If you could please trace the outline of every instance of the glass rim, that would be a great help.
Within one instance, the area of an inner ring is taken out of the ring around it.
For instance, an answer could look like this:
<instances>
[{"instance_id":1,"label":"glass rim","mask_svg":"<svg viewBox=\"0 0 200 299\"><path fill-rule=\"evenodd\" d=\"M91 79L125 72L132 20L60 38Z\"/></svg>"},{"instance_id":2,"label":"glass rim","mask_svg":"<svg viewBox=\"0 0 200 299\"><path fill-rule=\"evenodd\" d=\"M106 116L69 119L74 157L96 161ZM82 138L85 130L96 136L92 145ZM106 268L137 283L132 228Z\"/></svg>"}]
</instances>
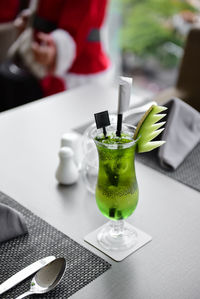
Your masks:
<instances>
[{"instance_id":1,"label":"glass rim","mask_svg":"<svg viewBox=\"0 0 200 299\"><path fill-rule=\"evenodd\" d=\"M124 148L128 148L136 144L140 137L139 137L136 139L130 140L130 142L124 143L116 143L114 144L104 143L100 141L94 139L98 135L95 136L92 134L96 132L97 133L99 129L96 128L96 126L90 129L92 130L89 133L89 137L93 139L95 143L106 148L113 149L119 149L119 146L122 150ZM135 132L136 128L136 126L126 123L122 123L122 129L124 125L125 127L126 125L127 129L133 129L133 132ZM109 127L108 125L108 128L113 125L116 127L118 125L115 123L111 123Z\"/></svg>"}]
</instances>

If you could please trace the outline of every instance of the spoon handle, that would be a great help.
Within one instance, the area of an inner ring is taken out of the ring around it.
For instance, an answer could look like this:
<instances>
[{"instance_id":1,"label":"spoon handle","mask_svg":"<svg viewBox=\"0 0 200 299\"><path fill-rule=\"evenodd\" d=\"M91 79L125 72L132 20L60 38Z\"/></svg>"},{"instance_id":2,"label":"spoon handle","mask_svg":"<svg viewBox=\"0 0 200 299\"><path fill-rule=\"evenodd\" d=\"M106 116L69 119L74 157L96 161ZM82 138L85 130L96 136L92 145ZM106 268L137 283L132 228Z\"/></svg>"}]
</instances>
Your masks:
<instances>
[{"instance_id":1,"label":"spoon handle","mask_svg":"<svg viewBox=\"0 0 200 299\"><path fill-rule=\"evenodd\" d=\"M14 299L19 299L24 298L32 294L33 294L33 292L29 290L29 291L26 292L22 294L16 298Z\"/></svg>"}]
</instances>

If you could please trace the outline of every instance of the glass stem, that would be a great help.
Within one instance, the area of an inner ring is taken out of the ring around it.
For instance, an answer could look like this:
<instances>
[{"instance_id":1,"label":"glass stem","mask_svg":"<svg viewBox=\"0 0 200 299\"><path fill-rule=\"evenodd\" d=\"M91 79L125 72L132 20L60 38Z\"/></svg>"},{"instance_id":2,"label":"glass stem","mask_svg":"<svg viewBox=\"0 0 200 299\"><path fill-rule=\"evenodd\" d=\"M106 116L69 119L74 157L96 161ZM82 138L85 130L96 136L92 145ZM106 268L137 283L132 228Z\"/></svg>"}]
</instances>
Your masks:
<instances>
[{"instance_id":1,"label":"glass stem","mask_svg":"<svg viewBox=\"0 0 200 299\"><path fill-rule=\"evenodd\" d=\"M123 234L124 228L124 220L120 220L114 221L115 220L111 221L111 228L112 226L111 232L111 236L113 237L117 237Z\"/></svg>"}]
</instances>

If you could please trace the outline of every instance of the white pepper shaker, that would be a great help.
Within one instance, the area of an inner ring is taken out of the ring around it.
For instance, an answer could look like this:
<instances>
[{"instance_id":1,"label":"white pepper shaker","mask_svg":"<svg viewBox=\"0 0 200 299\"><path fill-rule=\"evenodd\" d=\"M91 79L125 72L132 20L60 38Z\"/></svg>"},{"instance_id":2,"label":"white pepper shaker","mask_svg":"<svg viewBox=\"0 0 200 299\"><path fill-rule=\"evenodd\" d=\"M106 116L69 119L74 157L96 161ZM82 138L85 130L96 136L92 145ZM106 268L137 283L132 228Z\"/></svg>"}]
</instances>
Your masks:
<instances>
[{"instance_id":1,"label":"white pepper shaker","mask_svg":"<svg viewBox=\"0 0 200 299\"><path fill-rule=\"evenodd\" d=\"M64 134L63 133L61 140L61 148L64 147L69 147L73 150L74 154L74 160L77 166L79 167L80 161L80 138L81 138L80 134L79 134L75 132L69 132Z\"/></svg>"},{"instance_id":2,"label":"white pepper shaker","mask_svg":"<svg viewBox=\"0 0 200 299\"><path fill-rule=\"evenodd\" d=\"M74 184L78 179L79 174L77 165L75 163L73 158L74 156L73 150L71 148L67 147L63 147L59 150L59 154L58 154L60 159L58 167L56 171L56 177L57 181L61 184L67 185Z\"/></svg>"}]
</instances>

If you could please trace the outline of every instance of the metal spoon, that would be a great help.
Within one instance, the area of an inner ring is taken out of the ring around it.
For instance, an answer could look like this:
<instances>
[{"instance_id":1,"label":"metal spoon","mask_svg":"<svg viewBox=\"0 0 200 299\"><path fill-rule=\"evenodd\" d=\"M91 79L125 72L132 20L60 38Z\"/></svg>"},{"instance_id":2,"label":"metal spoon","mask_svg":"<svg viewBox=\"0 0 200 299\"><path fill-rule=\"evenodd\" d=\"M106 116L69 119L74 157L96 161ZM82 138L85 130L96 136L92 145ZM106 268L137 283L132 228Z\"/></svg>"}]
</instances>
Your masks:
<instances>
[{"instance_id":1,"label":"metal spoon","mask_svg":"<svg viewBox=\"0 0 200 299\"><path fill-rule=\"evenodd\" d=\"M58 258L53 261L39 270L35 275L31 281L30 290L19 296L15 299L20 299L33 294L40 294L45 293L51 290L59 283L63 276L65 271L66 266L66 262L64 258Z\"/></svg>"}]
</instances>

